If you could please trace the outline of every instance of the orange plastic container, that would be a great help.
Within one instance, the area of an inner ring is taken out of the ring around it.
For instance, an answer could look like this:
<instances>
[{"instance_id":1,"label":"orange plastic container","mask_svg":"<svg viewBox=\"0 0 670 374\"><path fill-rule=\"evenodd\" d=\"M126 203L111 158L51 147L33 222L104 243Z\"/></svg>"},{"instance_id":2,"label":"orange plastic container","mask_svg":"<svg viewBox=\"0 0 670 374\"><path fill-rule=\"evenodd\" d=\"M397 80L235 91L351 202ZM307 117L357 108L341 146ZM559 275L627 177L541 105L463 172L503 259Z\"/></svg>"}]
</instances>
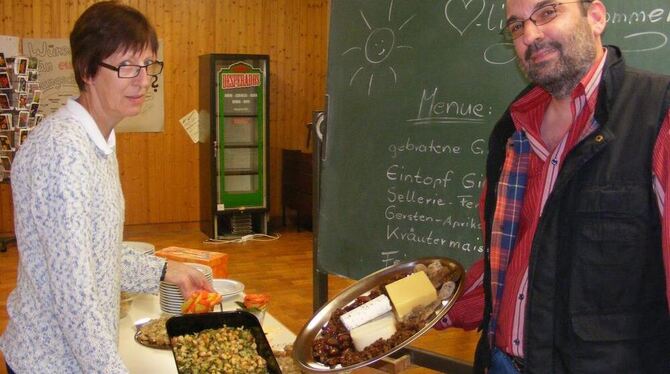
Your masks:
<instances>
[{"instance_id":1,"label":"orange plastic container","mask_svg":"<svg viewBox=\"0 0 670 374\"><path fill-rule=\"evenodd\" d=\"M175 261L195 263L206 265L212 268L213 278L228 278L228 254L220 252L214 252L173 246L164 248L155 252L155 255L161 257Z\"/></svg>"}]
</instances>

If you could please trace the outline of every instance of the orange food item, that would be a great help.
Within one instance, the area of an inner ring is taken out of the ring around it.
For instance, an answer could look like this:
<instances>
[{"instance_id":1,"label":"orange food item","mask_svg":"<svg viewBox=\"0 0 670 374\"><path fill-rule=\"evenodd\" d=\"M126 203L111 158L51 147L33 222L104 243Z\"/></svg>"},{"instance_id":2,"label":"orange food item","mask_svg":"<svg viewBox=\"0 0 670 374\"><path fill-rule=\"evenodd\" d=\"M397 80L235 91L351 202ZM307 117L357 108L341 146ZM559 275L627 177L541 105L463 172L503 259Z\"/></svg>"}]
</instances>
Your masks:
<instances>
[{"instance_id":1,"label":"orange food item","mask_svg":"<svg viewBox=\"0 0 670 374\"><path fill-rule=\"evenodd\" d=\"M215 305L219 304L222 300L222 296L215 292L208 292L203 290L199 290L192 293L190 297L182 304L182 313L184 314L203 313L212 311Z\"/></svg>"},{"instance_id":2,"label":"orange food item","mask_svg":"<svg viewBox=\"0 0 670 374\"><path fill-rule=\"evenodd\" d=\"M258 309L262 309L266 307L270 300L270 296L266 294L247 294L244 299L244 304L245 308L250 309L256 308Z\"/></svg>"}]
</instances>

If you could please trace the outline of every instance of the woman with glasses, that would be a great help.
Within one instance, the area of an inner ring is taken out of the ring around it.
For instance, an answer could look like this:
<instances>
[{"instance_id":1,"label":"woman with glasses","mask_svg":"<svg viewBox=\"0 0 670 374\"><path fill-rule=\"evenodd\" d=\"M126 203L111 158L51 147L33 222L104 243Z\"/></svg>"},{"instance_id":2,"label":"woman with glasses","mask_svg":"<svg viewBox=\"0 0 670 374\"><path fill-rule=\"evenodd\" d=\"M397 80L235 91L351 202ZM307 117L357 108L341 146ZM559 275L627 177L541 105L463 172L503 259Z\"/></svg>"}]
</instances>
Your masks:
<instances>
[{"instance_id":1,"label":"woman with glasses","mask_svg":"<svg viewBox=\"0 0 670 374\"><path fill-rule=\"evenodd\" d=\"M113 2L100 2L87 9L76 22L70 36L73 66L80 93L79 97L68 100L65 106L41 122L22 146L13 164L12 183L16 237L20 255L17 284L8 299L9 322L0 343L10 373L127 373L117 350L120 291L157 293L160 279L177 284L186 297L198 289L212 290L204 276L191 267L145 255L123 246L124 203L116 158L114 128L122 119L139 114L152 79L162 72L162 62L156 60L158 45L156 33L145 17L135 9Z\"/></svg>"}]
</instances>

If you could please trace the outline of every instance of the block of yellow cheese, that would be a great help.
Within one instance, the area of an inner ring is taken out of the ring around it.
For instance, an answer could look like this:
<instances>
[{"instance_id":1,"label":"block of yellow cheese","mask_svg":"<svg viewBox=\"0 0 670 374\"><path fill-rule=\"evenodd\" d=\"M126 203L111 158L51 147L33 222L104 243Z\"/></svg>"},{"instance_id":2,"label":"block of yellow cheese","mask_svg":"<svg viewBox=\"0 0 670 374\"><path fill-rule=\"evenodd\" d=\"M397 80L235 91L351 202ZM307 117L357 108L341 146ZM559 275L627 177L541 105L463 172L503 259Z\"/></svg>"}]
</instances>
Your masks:
<instances>
[{"instance_id":1,"label":"block of yellow cheese","mask_svg":"<svg viewBox=\"0 0 670 374\"><path fill-rule=\"evenodd\" d=\"M418 271L406 277L389 284L385 287L388 295L393 305L395 314L400 321L416 307L422 306L426 306L437 300L437 293L428 277L424 271Z\"/></svg>"}]
</instances>

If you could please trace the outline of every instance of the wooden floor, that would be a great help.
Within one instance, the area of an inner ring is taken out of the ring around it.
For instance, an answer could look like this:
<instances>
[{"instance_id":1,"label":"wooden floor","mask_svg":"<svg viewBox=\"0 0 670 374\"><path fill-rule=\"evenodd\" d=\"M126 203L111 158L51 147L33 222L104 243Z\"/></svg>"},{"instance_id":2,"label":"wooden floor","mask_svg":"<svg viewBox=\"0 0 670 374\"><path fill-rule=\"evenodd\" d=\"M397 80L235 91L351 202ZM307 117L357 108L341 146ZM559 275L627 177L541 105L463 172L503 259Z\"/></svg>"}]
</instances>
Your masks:
<instances>
[{"instance_id":1,"label":"wooden floor","mask_svg":"<svg viewBox=\"0 0 670 374\"><path fill-rule=\"evenodd\" d=\"M294 226L279 230L280 239L266 242L253 241L231 244L212 244L204 243L206 236L199 232L198 227L194 224L168 224L170 225L132 226L126 228L125 240L149 242L155 245L157 249L169 246L179 246L223 252L229 254L229 269L230 277L239 280L245 284L247 292L257 292L268 293L271 297L269 312L297 334L312 316L312 233L308 231L297 232ZM451 329L447 331L431 331L419 339L414 345L421 348L437 352L471 363L478 333L465 331L458 329ZM6 298L15 285L18 256L15 244L11 244L8 251L0 254L0 331L3 331L7 323ZM329 280L329 294L331 298L353 281L331 276ZM408 373L427 373L432 371L417 368L406 371ZM0 353L0 374L6 374L4 362Z\"/></svg>"}]
</instances>

